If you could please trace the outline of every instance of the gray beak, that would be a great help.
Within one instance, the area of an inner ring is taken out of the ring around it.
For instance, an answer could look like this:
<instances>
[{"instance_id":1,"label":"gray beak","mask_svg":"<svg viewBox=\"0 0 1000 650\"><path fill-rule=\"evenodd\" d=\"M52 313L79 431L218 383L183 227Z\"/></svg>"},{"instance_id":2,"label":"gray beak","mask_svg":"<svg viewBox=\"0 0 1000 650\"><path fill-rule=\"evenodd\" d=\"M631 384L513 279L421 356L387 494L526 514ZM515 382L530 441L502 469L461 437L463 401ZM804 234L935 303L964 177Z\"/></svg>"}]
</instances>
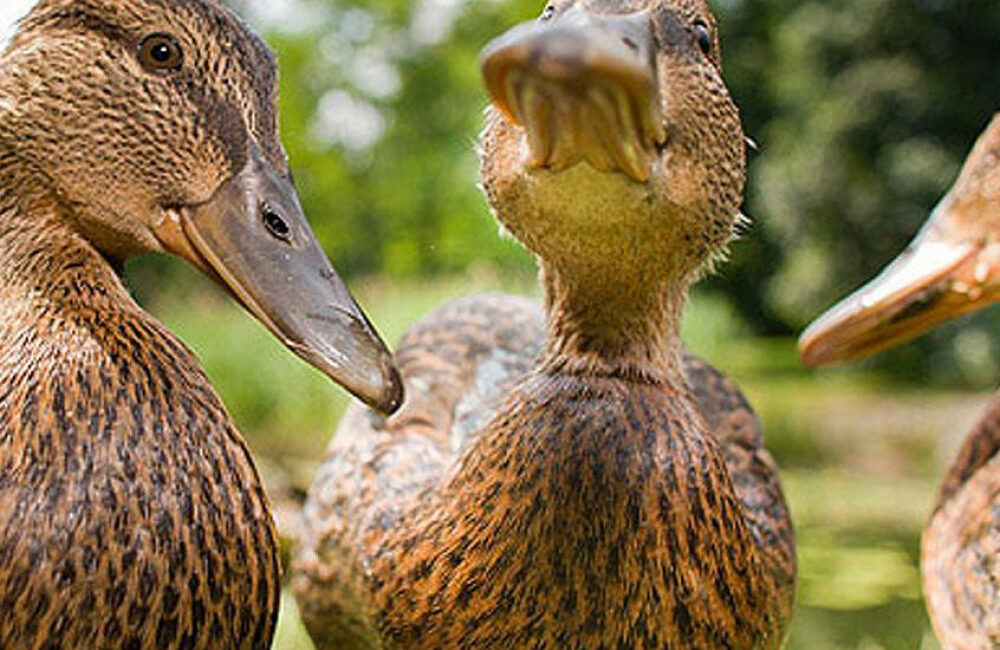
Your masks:
<instances>
[{"instance_id":1,"label":"gray beak","mask_svg":"<svg viewBox=\"0 0 1000 650\"><path fill-rule=\"evenodd\" d=\"M167 249L188 259L229 291L287 347L372 407L386 414L396 411L403 399L403 385L389 350L334 270L308 224L294 187L258 152L253 150L243 171L222 186L208 203L180 211L177 219L164 225L156 234Z\"/></svg>"}]
</instances>

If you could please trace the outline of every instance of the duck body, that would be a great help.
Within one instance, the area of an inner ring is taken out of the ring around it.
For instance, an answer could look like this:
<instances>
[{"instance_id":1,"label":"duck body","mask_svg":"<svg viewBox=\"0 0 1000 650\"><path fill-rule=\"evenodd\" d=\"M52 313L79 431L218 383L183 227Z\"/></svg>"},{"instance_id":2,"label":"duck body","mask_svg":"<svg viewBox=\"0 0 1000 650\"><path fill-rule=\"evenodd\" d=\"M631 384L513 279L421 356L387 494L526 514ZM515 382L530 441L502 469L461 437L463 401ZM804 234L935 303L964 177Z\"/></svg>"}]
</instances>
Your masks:
<instances>
[{"instance_id":1,"label":"duck body","mask_svg":"<svg viewBox=\"0 0 1000 650\"><path fill-rule=\"evenodd\" d=\"M390 411L398 390L388 352L338 279L301 212L277 133L273 58L265 45L224 8L203 1L41 0L22 23L0 61L0 613L0 649L266 649L271 646L280 596L279 544L266 496L246 444L191 351L131 299L120 273L125 260L140 253L169 252L184 257L229 291L295 351L377 408Z\"/></svg>"},{"instance_id":2,"label":"duck body","mask_svg":"<svg viewBox=\"0 0 1000 650\"><path fill-rule=\"evenodd\" d=\"M191 352L132 302L121 282L92 249L69 233L11 231L12 214L4 213L0 275L0 460L0 611L0 647L151 648L267 648L273 634L281 588L277 537L261 483L245 444ZM57 251L38 243L59 240Z\"/></svg>"},{"instance_id":3,"label":"duck body","mask_svg":"<svg viewBox=\"0 0 1000 650\"><path fill-rule=\"evenodd\" d=\"M778 648L784 643L794 592L795 561L791 527L772 461L762 447L759 426L739 392L713 369L682 351L678 323L689 285L730 240L737 225L745 172L744 138L737 111L722 80L714 19L703 0L568 0L551 3L537 21L517 26L487 46L481 60L492 102L481 141L481 178L498 221L538 259L545 306L507 297L474 297L446 306L413 328L397 354L408 397L399 413L386 420L353 408L344 419L306 502L305 534L296 556L292 584L308 626L319 648L617 649Z\"/></svg>"},{"instance_id":4,"label":"duck body","mask_svg":"<svg viewBox=\"0 0 1000 650\"><path fill-rule=\"evenodd\" d=\"M800 348L804 362L814 366L863 357L900 344L945 321L1000 301L1000 114L994 115L967 157L957 179L909 246L877 277L819 317L801 337ZM966 435L958 455L945 478L922 537L921 567L928 613L941 645L950 650L980 650L1000 647L1000 510L1000 401L995 397L978 423Z\"/></svg>"},{"instance_id":5,"label":"duck body","mask_svg":"<svg viewBox=\"0 0 1000 650\"><path fill-rule=\"evenodd\" d=\"M334 438L306 506L307 527L292 583L318 647L341 648L698 648L702 647L775 648L782 646L791 614L795 577L794 540L775 465L763 446L757 418L734 385L695 356L683 356L687 385L673 386L535 367L546 337L542 310L529 300L496 295L467 297L440 309L406 335L397 356L410 398L401 413L384 423L352 407Z\"/></svg>"},{"instance_id":6,"label":"duck body","mask_svg":"<svg viewBox=\"0 0 1000 650\"><path fill-rule=\"evenodd\" d=\"M1000 501L1000 412L1000 398L994 397L980 420L967 435L957 457L944 480L937 500L923 534L921 565L927 606L939 637L946 648L962 650L997 647L1000 643L1000 615L997 560L1000 556L1000 523L996 506Z\"/></svg>"}]
</instances>

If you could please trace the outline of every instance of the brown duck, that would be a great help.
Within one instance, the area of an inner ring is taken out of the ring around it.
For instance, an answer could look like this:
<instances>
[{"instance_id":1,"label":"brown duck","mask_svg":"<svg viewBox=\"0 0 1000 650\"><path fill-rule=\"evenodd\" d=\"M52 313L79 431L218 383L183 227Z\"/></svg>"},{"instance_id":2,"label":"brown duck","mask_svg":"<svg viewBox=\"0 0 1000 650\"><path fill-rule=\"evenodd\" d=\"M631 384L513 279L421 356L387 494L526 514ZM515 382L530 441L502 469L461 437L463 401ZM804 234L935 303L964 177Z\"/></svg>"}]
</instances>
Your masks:
<instances>
[{"instance_id":1,"label":"brown duck","mask_svg":"<svg viewBox=\"0 0 1000 650\"><path fill-rule=\"evenodd\" d=\"M277 133L275 69L271 52L236 19L214 3L195 0L43 0L25 17L0 63L0 649L269 648L281 592L278 543L262 484L243 440L191 352L131 299L120 274L124 259L146 251L181 255L221 284L288 346L379 410L392 411L402 388L382 343L331 268L302 214Z\"/></svg>"},{"instance_id":2,"label":"brown duck","mask_svg":"<svg viewBox=\"0 0 1000 650\"><path fill-rule=\"evenodd\" d=\"M681 351L678 320L688 287L709 260L717 259L737 228L745 170L744 140L738 112L721 77L715 22L703 0L619 1L574 0L551 4L538 21L517 27L486 47L481 63L494 104L482 140L482 181L500 223L538 258L545 292L544 313L526 299L486 295L457 301L428 316L406 336L397 355L409 401L389 420L357 407L346 415L307 500L304 537L294 562L293 586L309 629L321 648L612 649L779 648L785 637L792 606L795 570L791 527L773 461L763 448L758 422L738 390L711 367Z\"/></svg>"},{"instance_id":3,"label":"brown duck","mask_svg":"<svg viewBox=\"0 0 1000 650\"><path fill-rule=\"evenodd\" d=\"M980 137L953 186L909 247L877 278L822 316L804 334L799 346L805 363L815 366L867 356L909 340L944 321L1000 300L1000 113ZM925 598L935 630L945 649L976 650L1000 647L1000 453L1000 398L995 398L978 424L969 433L944 482L923 536L922 565Z\"/></svg>"}]
</instances>

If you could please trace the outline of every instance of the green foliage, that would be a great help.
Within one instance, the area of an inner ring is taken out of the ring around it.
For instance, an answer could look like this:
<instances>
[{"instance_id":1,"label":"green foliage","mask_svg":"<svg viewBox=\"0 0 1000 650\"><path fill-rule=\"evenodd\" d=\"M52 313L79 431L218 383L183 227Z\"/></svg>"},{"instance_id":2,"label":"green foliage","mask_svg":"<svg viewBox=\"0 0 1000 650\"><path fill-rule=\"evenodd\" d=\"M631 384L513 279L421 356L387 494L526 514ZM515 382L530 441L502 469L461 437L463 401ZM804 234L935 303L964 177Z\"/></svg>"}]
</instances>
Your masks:
<instances>
[{"instance_id":1,"label":"green foliage","mask_svg":"<svg viewBox=\"0 0 1000 650\"><path fill-rule=\"evenodd\" d=\"M743 111L747 132L761 144L761 152L752 155L746 209L756 222L707 288L724 295L757 333L790 334L878 270L902 248L952 180L969 147L998 104L996 61L1000 60L1000 3L990 0L719 0L712 4L720 19L727 79ZM395 277L453 273L483 263L505 270L530 268L530 260L517 246L501 238L478 189L474 144L486 101L477 65L477 52L492 36L542 10L543 0L286 0L272 7L248 0L232 0L241 12L255 19L278 52L282 75L282 129L307 210L337 267L346 275L385 273ZM1000 351L980 334L956 341L954 328L883 359L900 373L970 383L995 382ZM982 333L990 319L974 321L972 331Z\"/></svg>"},{"instance_id":2,"label":"green foliage","mask_svg":"<svg viewBox=\"0 0 1000 650\"><path fill-rule=\"evenodd\" d=\"M767 261L762 284L753 299L765 303L783 323L800 327L829 302L866 279L900 250L956 175L961 160L998 105L996 63L1000 54L1000 5L991 0L868 0L808 1L744 0L723 13L731 84L746 110L748 131L762 143L762 153L753 161L748 201L750 212L758 217L758 235L772 243L770 250L779 252L778 260ZM735 271L758 270L761 260L737 258Z\"/></svg>"},{"instance_id":3,"label":"green foliage","mask_svg":"<svg viewBox=\"0 0 1000 650\"><path fill-rule=\"evenodd\" d=\"M478 51L492 33L530 14L525 3L471 2L326 2L302 0L289 5L312 20L295 27L264 21L270 43L279 52L283 136L304 202L320 238L340 271L349 276L379 272L398 277L453 272L484 263L511 269L530 267L529 259L517 246L497 236L497 228L476 185L477 174L476 139L486 101L477 66Z\"/></svg>"},{"instance_id":4,"label":"green foliage","mask_svg":"<svg viewBox=\"0 0 1000 650\"><path fill-rule=\"evenodd\" d=\"M762 144L751 162L746 209L756 222L745 243L735 245L733 261L711 285L728 295L760 331L787 332L799 329L822 310L873 275L902 249L952 182L971 144L1000 105L996 61L1000 60L1000 3L988 0L740 0L721 10L728 80L744 111L746 130ZM954 326L875 362L907 376L984 385L997 381L998 349L981 335L997 319L986 314L967 324L959 339Z\"/></svg>"}]
</instances>

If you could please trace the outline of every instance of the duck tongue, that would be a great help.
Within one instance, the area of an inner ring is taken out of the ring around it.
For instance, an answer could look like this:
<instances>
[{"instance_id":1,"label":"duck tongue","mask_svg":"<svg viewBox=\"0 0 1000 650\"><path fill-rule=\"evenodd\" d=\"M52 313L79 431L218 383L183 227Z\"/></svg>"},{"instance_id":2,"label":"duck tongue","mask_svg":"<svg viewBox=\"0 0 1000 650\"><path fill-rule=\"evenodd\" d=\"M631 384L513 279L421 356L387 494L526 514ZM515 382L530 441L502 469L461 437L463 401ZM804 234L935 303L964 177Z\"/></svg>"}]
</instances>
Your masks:
<instances>
[{"instance_id":1,"label":"duck tongue","mask_svg":"<svg viewBox=\"0 0 1000 650\"><path fill-rule=\"evenodd\" d=\"M519 25L488 44L481 53L481 67L492 101L507 117L524 128L530 148L530 166L560 171L582 161L603 172L621 171L640 183L648 181L658 147L666 140L658 88L652 24L647 13L619 15L593 14L574 8L550 23L536 21Z\"/></svg>"}]
</instances>

